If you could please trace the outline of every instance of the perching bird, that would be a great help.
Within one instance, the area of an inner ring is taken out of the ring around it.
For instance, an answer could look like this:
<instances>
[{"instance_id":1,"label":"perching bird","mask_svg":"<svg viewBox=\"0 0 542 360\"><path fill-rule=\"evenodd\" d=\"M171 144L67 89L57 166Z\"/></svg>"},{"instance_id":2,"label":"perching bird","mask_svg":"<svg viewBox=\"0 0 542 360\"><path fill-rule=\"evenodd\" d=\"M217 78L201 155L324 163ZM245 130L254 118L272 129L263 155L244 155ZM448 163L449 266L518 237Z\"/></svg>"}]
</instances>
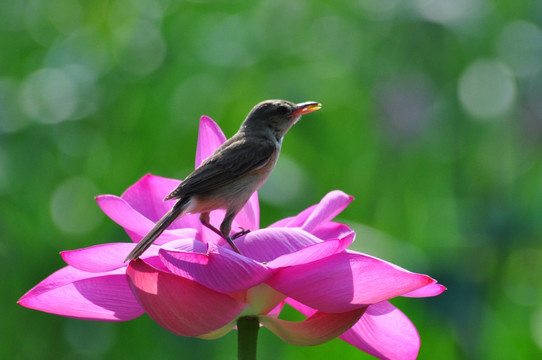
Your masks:
<instances>
[{"instance_id":1,"label":"perching bird","mask_svg":"<svg viewBox=\"0 0 542 360\"><path fill-rule=\"evenodd\" d=\"M269 100L257 104L249 113L236 134L225 142L175 189L164 200L179 199L172 208L160 219L149 233L138 243L124 261L132 260L139 257L173 221L187 213L199 213L201 223L225 239L236 252L240 253L232 240L247 233L247 229L230 237L232 221L256 190L266 181L275 165L280 152L283 136L301 116L321 108L321 104L316 102L307 102L296 104L283 100ZM209 223L209 212L217 209L225 209L226 213L219 230Z\"/></svg>"}]
</instances>

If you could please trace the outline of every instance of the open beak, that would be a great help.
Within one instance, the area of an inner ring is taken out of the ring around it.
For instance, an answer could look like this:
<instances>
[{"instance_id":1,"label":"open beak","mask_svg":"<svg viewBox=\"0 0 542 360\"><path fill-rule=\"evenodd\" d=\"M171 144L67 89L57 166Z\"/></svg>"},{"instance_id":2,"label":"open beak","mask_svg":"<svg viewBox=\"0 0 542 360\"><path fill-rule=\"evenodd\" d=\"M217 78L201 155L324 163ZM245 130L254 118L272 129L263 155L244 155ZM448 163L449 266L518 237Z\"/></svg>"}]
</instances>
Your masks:
<instances>
[{"instance_id":1,"label":"open beak","mask_svg":"<svg viewBox=\"0 0 542 360\"><path fill-rule=\"evenodd\" d=\"M295 115L299 115L299 116L310 113L314 111L318 110L322 107L320 103L316 102L305 102L297 104L296 103L297 108L296 109L293 113Z\"/></svg>"}]
</instances>

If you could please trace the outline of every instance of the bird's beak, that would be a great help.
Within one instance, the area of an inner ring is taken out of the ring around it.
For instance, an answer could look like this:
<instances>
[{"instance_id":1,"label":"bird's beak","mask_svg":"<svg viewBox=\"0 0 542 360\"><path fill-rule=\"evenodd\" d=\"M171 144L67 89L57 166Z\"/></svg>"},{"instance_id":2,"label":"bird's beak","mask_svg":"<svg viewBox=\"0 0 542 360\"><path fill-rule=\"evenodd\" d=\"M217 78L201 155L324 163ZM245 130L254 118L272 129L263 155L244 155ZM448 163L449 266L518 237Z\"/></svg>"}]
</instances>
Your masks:
<instances>
[{"instance_id":1,"label":"bird's beak","mask_svg":"<svg viewBox=\"0 0 542 360\"><path fill-rule=\"evenodd\" d=\"M293 113L295 115L299 115L299 116L310 113L314 111L318 110L322 107L320 103L316 102L305 102L297 104L296 103L297 108L296 109Z\"/></svg>"}]
</instances>

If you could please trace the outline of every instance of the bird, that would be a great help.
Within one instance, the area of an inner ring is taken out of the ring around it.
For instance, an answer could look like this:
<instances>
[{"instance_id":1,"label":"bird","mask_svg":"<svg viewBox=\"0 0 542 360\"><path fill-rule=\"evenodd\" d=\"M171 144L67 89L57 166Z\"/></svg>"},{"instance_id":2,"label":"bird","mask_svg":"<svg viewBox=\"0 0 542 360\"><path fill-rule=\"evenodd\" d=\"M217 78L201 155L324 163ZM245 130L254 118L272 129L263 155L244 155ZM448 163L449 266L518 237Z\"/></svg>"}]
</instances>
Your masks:
<instances>
[{"instance_id":1,"label":"bird","mask_svg":"<svg viewBox=\"0 0 542 360\"><path fill-rule=\"evenodd\" d=\"M139 258L172 222L188 213L199 213L200 222L205 226L226 240L234 252L241 253L233 241L251 230L243 229L234 235L230 235L233 220L252 195L266 181L273 169L279 156L284 135L304 115L320 109L321 103L310 101L296 104L285 100L267 100L259 103L249 112L237 133L227 140L207 159L181 182L164 200L177 200L173 206L136 245L126 258L124 262ZM210 211L223 208L226 212L219 230L210 223Z\"/></svg>"}]
</instances>

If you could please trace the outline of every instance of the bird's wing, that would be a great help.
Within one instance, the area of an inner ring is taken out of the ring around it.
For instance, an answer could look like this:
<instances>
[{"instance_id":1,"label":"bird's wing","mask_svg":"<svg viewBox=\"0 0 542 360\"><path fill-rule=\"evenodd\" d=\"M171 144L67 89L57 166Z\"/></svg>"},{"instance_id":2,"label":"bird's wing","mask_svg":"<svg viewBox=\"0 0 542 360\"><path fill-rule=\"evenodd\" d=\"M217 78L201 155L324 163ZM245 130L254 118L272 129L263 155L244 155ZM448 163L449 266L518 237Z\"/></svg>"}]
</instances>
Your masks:
<instances>
[{"instance_id":1,"label":"bird's wing","mask_svg":"<svg viewBox=\"0 0 542 360\"><path fill-rule=\"evenodd\" d=\"M167 196L165 200L179 198L183 196L205 192L215 189L237 179L241 176L264 166L271 158L277 146L272 140L265 138L253 138L249 139L243 138L225 145L221 150L216 152L210 157L198 168L185 179L172 193Z\"/></svg>"}]
</instances>

